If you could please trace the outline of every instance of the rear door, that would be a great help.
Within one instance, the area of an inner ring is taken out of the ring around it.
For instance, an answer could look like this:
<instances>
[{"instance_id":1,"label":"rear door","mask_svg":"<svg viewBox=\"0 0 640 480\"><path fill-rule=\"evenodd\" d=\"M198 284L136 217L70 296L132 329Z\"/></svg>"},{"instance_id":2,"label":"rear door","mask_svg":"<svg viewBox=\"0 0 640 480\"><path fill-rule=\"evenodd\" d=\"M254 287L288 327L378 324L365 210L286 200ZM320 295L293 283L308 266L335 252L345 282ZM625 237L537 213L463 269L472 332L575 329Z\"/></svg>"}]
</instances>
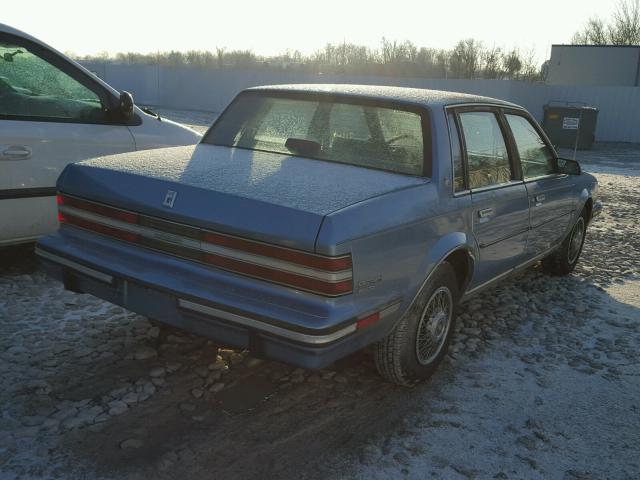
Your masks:
<instances>
[{"instance_id":1,"label":"rear door","mask_svg":"<svg viewBox=\"0 0 640 480\"><path fill-rule=\"evenodd\" d=\"M57 226L54 195L56 180L63 169L68 163L106 154L135 150L134 140L126 125L113 123L107 119L105 90L86 74L41 45L13 35L0 34L0 245L25 241L55 230Z\"/></svg>"},{"instance_id":2,"label":"rear door","mask_svg":"<svg viewBox=\"0 0 640 480\"><path fill-rule=\"evenodd\" d=\"M529 227L529 207L526 187L520 178L520 174L513 153L508 146L504 121L499 110L489 107L475 108L458 110L457 118L460 128L466 166L468 187L471 195L473 207L472 214L473 233L478 247L479 258L471 288L477 287L498 277L524 261Z\"/></svg>"},{"instance_id":3,"label":"rear door","mask_svg":"<svg viewBox=\"0 0 640 480\"><path fill-rule=\"evenodd\" d=\"M531 230L527 250L529 256L541 255L562 241L569 227L573 205L574 177L558 173L557 159L553 150L545 141L542 133L535 123L524 111L506 111L505 118L511 132L529 199Z\"/></svg>"}]
</instances>

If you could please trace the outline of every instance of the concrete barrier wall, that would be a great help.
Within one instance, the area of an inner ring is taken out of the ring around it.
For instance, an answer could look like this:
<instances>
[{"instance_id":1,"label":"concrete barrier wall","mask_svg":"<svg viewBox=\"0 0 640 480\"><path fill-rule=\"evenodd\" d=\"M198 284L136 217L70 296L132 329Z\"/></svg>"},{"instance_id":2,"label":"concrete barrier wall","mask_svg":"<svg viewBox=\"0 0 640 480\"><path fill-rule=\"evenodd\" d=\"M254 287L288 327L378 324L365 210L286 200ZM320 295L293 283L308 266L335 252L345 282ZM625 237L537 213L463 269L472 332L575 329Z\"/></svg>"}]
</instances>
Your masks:
<instances>
[{"instance_id":1,"label":"concrete barrier wall","mask_svg":"<svg viewBox=\"0 0 640 480\"><path fill-rule=\"evenodd\" d=\"M447 90L484 95L514 102L527 108L538 120L542 120L543 106L550 101L580 102L600 109L595 137L599 141L640 142L640 87L569 86L538 84L505 80L472 80L340 75L318 75L284 72L273 72L258 70L222 70L209 68L173 67L145 65L116 64L97 62L83 62L84 66L94 72L117 89L131 91L137 103L171 108L201 110L220 112L238 92L247 87L259 85L294 83L344 83L390 85Z\"/></svg>"}]
</instances>

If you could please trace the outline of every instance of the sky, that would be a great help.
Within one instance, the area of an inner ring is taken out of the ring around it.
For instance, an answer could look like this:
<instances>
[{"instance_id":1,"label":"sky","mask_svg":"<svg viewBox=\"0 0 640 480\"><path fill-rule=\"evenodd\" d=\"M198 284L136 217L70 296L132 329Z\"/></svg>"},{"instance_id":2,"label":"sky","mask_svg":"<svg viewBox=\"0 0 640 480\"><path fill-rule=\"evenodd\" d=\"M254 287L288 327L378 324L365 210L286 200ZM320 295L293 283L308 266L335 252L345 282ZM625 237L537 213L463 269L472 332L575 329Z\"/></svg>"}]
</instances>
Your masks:
<instances>
[{"instance_id":1,"label":"sky","mask_svg":"<svg viewBox=\"0 0 640 480\"><path fill-rule=\"evenodd\" d=\"M524 52L534 51L539 63L548 58L551 44L569 42L573 33L581 28L590 17L597 16L608 18L617 4L617 0L446 0L442 1L416 0L369 1L353 0L325 0L318 2L283 0L235 0L231 1L171 0L111 0L98 2L89 0L30 0L27 8L5 8L0 13L0 22L27 32L61 51L85 55L107 51L111 53L132 51L144 53L175 50L248 49L257 54L270 55L297 50L307 55L329 43L349 42L378 48L382 38L401 41L409 40L419 46L449 49L460 39L475 38L489 47L518 48Z\"/></svg>"}]
</instances>

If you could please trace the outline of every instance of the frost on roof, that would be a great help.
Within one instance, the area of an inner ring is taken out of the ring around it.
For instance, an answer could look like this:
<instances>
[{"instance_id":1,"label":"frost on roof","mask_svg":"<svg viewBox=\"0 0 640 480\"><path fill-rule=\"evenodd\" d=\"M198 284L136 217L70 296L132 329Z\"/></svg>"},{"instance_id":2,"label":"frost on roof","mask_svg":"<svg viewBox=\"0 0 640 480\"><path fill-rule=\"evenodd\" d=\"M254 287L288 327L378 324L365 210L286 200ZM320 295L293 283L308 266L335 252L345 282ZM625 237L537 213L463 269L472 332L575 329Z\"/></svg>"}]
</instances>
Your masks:
<instances>
[{"instance_id":1,"label":"frost on roof","mask_svg":"<svg viewBox=\"0 0 640 480\"><path fill-rule=\"evenodd\" d=\"M342 84L290 84L288 85L273 85L253 87L246 90L253 91L276 91L312 93L335 95L354 96L373 99L381 99L419 104L420 105L441 106L459 103L492 103L513 106L517 105L494 98L457 92L416 88L389 86Z\"/></svg>"}]
</instances>

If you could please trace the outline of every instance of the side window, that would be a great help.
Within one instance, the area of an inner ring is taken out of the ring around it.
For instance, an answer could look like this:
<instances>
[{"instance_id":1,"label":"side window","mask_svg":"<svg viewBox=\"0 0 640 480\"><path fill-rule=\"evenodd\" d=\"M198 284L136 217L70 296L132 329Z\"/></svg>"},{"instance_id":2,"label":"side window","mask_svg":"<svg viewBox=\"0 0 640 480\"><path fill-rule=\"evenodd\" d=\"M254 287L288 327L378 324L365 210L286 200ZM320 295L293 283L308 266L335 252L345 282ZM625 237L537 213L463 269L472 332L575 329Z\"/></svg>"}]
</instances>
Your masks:
<instances>
[{"instance_id":1,"label":"side window","mask_svg":"<svg viewBox=\"0 0 640 480\"><path fill-rule=\"evenodd\" d=\"M491 112L464 112L459 115L461 125L464 135L468 163L469 181L469 187L473 189L502 184L511 180L512 175L507 148L496 115Z\"/></svg>"},{"instance_id":2,"label":"side window","mask_svg":"<svg viewBox=\"0 0 640 480\"><path fill-rule=\"evenodd\" d=\"M451 139L451 151L453 167L454 187L454 191L457 192L465 190L464 173L463 160L459 134L455 120L455 115L449 112L448 117L449 128Z\"/></svg>"},{"instance_id":3,"label":"side window","mask_svg":"<svg viewBox=\"0 0 640 480\"><path fill-rule=\"evenodd\" d=\"M551 150L545 143L529 120L524 117L517 115L507 114L506 117L514 138L521 162L524 179L532 178L552 174L556 172L555 159Z\"/></svg>"},{"instance_id":4,"label":"side window","mask_svg":"<svg viewBox=\"0 0 640 480\"><path fill-rule=\"evenodd\" d=\"M104 120L104 114L100 99L95 93L56 67L22 46L0 40L0 115L29 118L34 117L75 121L98 122Z\"/></svg>"}]
</instances>

